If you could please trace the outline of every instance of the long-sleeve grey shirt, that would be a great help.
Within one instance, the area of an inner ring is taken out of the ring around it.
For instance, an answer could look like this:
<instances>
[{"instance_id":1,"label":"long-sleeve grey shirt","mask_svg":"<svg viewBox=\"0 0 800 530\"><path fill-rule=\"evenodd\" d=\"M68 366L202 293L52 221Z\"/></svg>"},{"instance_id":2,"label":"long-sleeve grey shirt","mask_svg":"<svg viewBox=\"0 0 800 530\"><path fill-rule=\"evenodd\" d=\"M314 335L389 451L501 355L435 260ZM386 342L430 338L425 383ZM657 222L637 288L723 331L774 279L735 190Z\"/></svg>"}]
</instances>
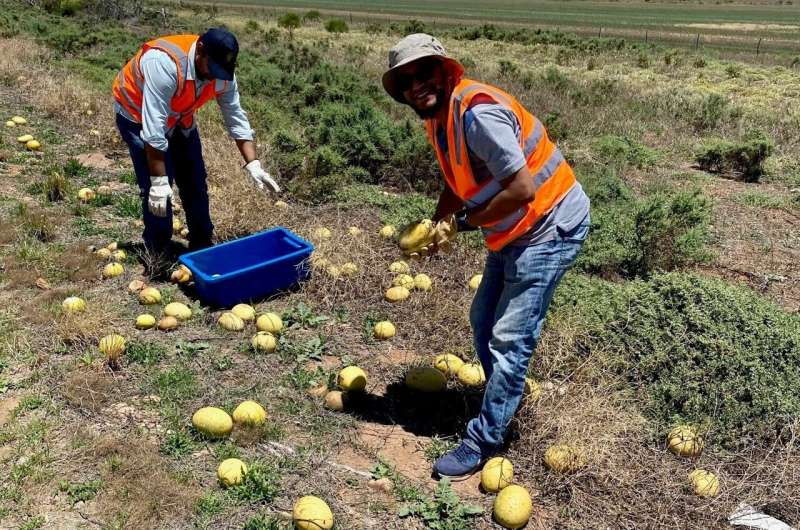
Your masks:
<instances>
[{"instance_id":1,"label":"long-sleeve grey shirt","mask_svg":"<svg viewBox=\"0 0 800 530\"><path fill-rule=\"evenodd\" d=\"M142 109L142 128L141 137L144 142L161 151L166 151L168 147L168 136L173 132L167 128L167 118L170 112L170 103L177 90L178 82L177 66L167 53L157 49L150 49L141 56L140 65L144 79ZM231 137L240 140L252 140L254 132L251 128L246 114L241 106L237 82L235 77L229 82L224 92L220 93L216 99L222 113L224 122ZM196 80L195 67L195 45L192 45L188 55L188 70L185 79L196 81L196 90L198 94L209 81ZM115 101L115 111L131 121L136 121L124 107Z\"/></svg>"}]
</instances>

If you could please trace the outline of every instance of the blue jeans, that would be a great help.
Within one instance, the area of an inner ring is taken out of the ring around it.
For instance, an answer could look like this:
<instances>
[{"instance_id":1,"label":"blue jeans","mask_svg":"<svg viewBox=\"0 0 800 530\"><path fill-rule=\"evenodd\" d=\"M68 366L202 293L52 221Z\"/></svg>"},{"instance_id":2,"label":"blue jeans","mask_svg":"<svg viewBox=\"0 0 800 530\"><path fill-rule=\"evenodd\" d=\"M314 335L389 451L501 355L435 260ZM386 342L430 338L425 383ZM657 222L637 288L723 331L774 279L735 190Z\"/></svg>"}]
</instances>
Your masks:
<instances>
[{"instance_id":1,"label":"blue jeans","mask_svg":"<svg viewBox=\"0 0 800 530\"><path fill-rule=\"evenodd\" d=\"M189 236L190 250L198 249L210 246L213 229L209 211L209 201L206 181L207 177L199 134L196 128L185 137L183 130L175 129L169 140L168 148L165 159L167 173L171 185L176 184L185 211ZM144 227L143 236L145 247L149 250L160 253L167 249L172 235L172 203L168 201L166 217L158 217L151 214L148 208L148 198L150 186L150 176L144 143L140 136L142 128L140 124L135 123L118 114L116 114L116 123L122 138L128 146L139 188L142 202Z\"/></svg>"},{"instance_id":2,"label":"blue jeans","mask_svg":"<svg viewBox=\"0 0 800 530\"><path fill-rule=\"evenodd\" d=\"M487 383L479 416L468 422L465 442L484 453L491 452L502 445L506 432L522 398L528 366L541 332L547 310L559 281L575 260L589 230L589 216L569 232L559 231L555 240L531 246L508 246L497 252L489 252L482 279L471 306L470 315L475 347L487 378Z\"/></svg>"}]
</instances>

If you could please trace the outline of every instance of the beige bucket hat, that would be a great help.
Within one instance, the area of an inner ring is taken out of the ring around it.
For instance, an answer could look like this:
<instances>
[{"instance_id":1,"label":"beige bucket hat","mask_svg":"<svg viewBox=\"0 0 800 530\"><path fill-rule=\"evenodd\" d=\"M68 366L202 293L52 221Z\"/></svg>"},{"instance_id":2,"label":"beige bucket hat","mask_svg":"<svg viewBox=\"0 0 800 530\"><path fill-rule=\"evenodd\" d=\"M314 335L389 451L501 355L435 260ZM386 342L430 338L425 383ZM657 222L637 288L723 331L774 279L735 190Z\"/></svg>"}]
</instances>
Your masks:
<instances>
[{"instance_id":1,"label":"beige bucket hat","mask_svg":"<svg viewBox=\"0 0 800 530\"><path fill-rule=\"evenodd\" d=\"M389 69L382 75L382 82L386 92L399 102L406 103L401 91L398 86L398 68L417 60L429 57L435 57L445 65L453 78L460 79L464 73L464 67L456 60L447 56L445 49L439 40L432 36L424 33L417 33L406 36L389 51Z\"/></svg>"}]
</instances>

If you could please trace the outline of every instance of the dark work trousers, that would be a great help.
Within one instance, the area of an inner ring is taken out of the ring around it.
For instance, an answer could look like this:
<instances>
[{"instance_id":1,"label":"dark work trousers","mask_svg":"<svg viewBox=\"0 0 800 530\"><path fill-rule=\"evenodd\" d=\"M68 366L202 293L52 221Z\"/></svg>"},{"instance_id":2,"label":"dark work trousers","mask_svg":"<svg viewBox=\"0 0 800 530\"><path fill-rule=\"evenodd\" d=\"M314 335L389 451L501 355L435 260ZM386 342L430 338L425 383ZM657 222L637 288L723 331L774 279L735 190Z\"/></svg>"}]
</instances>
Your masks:
<instances>
[{"instance_id":1,"label":"dark work trousers","mask_svg":"<svg viewBox=\"0 0 800 530\"><path fill-rule=\"evenodd\" d=\"M209 200L206 180L207 175L203 158L200 137L196 128L186 135L184 130L176 127L168 139L168 148L165 159L167 175L171 185L177 185L180 198L185 211L189 236L190 251L210 246L213 230L209 209ZM139 188L142 202L144 227L143 236L145 247L150 251L160 254L168 250L172 234L172 203L168 201L166 217L157 217L148 210L148 198L150 186L150 176L144 142L140 135L143 126L117 114L116 122L122 138L128 146Z\"/></svg>"}]
</instances>

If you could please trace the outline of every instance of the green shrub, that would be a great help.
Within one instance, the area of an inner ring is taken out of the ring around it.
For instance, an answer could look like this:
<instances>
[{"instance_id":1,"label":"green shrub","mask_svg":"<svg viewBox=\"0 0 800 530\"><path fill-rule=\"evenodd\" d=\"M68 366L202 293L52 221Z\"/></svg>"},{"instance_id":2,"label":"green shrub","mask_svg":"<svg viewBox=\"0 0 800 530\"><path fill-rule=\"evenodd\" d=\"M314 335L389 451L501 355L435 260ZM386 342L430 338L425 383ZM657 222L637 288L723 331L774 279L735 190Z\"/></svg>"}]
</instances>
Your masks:
<instances>
[{"instance_id":1,"label":"green shrub","mask_svg":"<svg viewBox=\"0 0 800 530\"><path fill-rule=\"evenodd\" d=\"M741 75L742 69L741 65L733 64L728 64L725 69L726 74L731 78L737 78Z\"/></svg>"},{"instance_id":2,"label":"green shrub","mask_svg":"<svg viewBox=\"0 0 800 530\"><path fill-rule=\"evenodd\" d=\"M84 8L85 4L84 0L44 0L42 3L42 8L47 12L61 16L72 16L74 15Z\"/></svg>"},{"instance_id":3,"label":"green shrub","mask_svg":"<svg viewBox=\"0 0 800 530\"><path fill-rule=\"evenodd\" d=\"M641 169L652 166L659 161L660 157L657 152L630 138L611 135L607 135L596 139L593 146L596 151L605 159L620 166L627 164L634 166Z\"/></svg>"},{"instance_id":4,"label":"green shrub","mask_svg":"<svg viewBox=\"0 0 800 530\"><path fill-rule=\"evenodd\" d=\"M325 28L327 32L336 34L341 33L345 33L349 31L348 25L344 20L338 19L329 19L325 24Z\"/></svg>"},{"instance_id":5,"label":"green shrub","mask_svg":"<svg viewBox=\"0 0 800 530\"><path fill-rule=\"evenodd\" d=\"M288 530L289 526L272 516L259 514L249 519L244 525L243 530Z\"/></svg>"},{"instance_id":6,"label":"green shrub","mask_svg":"<svg viewBox=\"0 0 800 530\"><path fill-rule=\"evenodd\" d=\"M255 20L250 19L245 23L244 30L245 33L255 33L259 32L261 28L260 27L259 23Z\"/></svg>"},{"instance_id":7,"label":"green shrub","mask_svg":"<svg viewBox=\"0 0 800 530\"><path fill-rule=\"evenodd\" d=\"M355 184L336 191L334 199L344 208L362 208L369 206L377 208L380 212L381 222L400 227L417 220L430 217L435 209L436 201L426 196L418 194L407 194L401 195L387 194L378 186L359 184Z\"/></svg>"},{"instance_id":8,"label":"green shrub","mask_svg":"<svg viewBox=\"0 0 800 530\"><path fill-rule=\"evenodd\" d=\"M724 95L713 93L706 96L700 104L694 122L695 128L700 131L715 129L726 116L728 112L728 100Z\"/></svg>"},{"instance_id":9,"label":"green shrub","mask_svg":"<svg viewBox=\"0 0 800 530\"><path fill-rule=\"evenodd\" d=\"M764 173L763 163L774 151L774 143L761 132L753 132L743 142L735 142L719 139L707 141L696 155L696 161L701 169L713 173L727 174L746 182L757 182Z\"/></svg>"},{"instance_id":10,"label":"green shrub","mask_svg":"<svg viewBox=\"0 0 800 530\"><path fill-rule=\"evenodd\" d=\"M421 125L412 119L398 120L391 118L386 111L387 96L353 67L333 65L322 60L317 49L292 45L285 47L274 47L264 56L242 52L237 74L242 83L265 95L260 104L263 112L254 113L254 127L260 127L259 116L269 116L272 112L292 125L277 128L271 120L262 124L273 132L274 166L284 182L299 178L307 185L317 174L326 176L326 182L317 182L313 186L328 196L333 187L344 185L350 181L399 185L425 191L440 190L441 181L436 163ZM332 159L332 153L336 154L337 166L334 171L328 164ZM296 183L288 188L302 190L303 185ZM318 150L323 146L325 150L321 158Z\"/></svg>"},{"instance_id":11,"label":"green shrub","mask_svg":"<svg viewBox=\"0 0 800 530\"><path fill-rule=\"evenodd\" d=\"M303 20L307 22L313 22L318 21L321 19L321 15L319 11L315 10L308 10L303 16Z\"/></svg>"},{"instance_id":12,"label":"green shrub","mask_svg":"<svg viewBox=\"0 0 800 530\"><path fill-rule=\"evenodd\" d=\"M711 211L707 200L700 190L660 190L642 199L636 198L623 182L612 172L595 174L590 172L581 179L592 202L592 230L576 262L578 269L611 277L621 276L625 278L646 277L658 271L669 271L695 263L709 260L709 255L706 249Z\"/></svg>"},{"instance_id":13,"label":"green shrub","mask_svg":"<svg viewBox=\"0 0 800 530\"><path fill-rule=\"evenodd\" d=\"M61 481L59 484L59 490L67 495L70 504L74 506L77 502L86 502L94 499L102 485L102 481L100 479L96 479L85 482L81 482L75 483L67 481Z\"/></svg>"},{"instance_id":14,"label":"green shrub","mask_svg":"<svg viewBox=\"0 0 800 530\"><path fill-rule=\"evenodd\" d=\"M501 59L498 64L499 64L499 75L502 77L512 78L517 76L519 73L519 67L514 62L503 59Z\"/></svg>"},{"instance_id":15,"label":"green shrub","mask_svg":"<svg viewBox=\"0 0 800 530\"><path fill-rule=\"evenodd\" d=\"M291 39L293 35L293 31L301 26L301 20L298 14L289 12L291 13L286 13L280 17L277 22L278 26L288 30L290 39Z\"/></svg>"},{"instance_id":16,"label":"green shrub","mask_svg":"<svg viewBox=\"0 0 800 530\"><path fill-rule=\"evenodd\" d=\"M796 390L800 385L800 315L788 313L746 288L732 285L720 280L680 272L654 276L650 281L636 281L621 286L570 274L562 284L552 306L582 313L589 331L585 340L587 349L609 352L618 372L645 394L647 405L643 411L655 422L654 432L662 433L677 422L702 424L711 430L707 437L714 445L734 449L771 444L800 414L800 394Z\"/></svg>"},{"instance_id":17,"label":"green shrub","mask_svg":"<svg viewBox=\"0 0 800 530\"><path fill-rule=\"evenodd\" d=\"M228 489L229 495L234 499L240 502L271 502L280 492L280 471L276 465L259 461L248 466L248 471L244 476L241 484L235 486Z\"/></svg>"},{"instance_id":18,"label":"green shrub","mask_svg":"<svg viewBox=\"0 0 800 530\"><path fill-rule=\"evenodd\" d=\"M415 19L410 19L403 27L402 32L406 35L418 33L430 33L425 23L419 20Z\"/></svg>"},{"instance_id":19,"label":"green shrub","mask_svg":"<svg viewBox=\"0 0 800 530\"><path fill-rule=\"evenodd\" d=\"M414 502L400 508L398 515L402 518L411 516L421 519L426 528L448 530L466 530L473 527L472 521L474 517L483 513L483 509L479 506L464 503L452 489L448 479L443 479L437 485L433 497L420 497Z\"/></svg>"}]
</instances>

